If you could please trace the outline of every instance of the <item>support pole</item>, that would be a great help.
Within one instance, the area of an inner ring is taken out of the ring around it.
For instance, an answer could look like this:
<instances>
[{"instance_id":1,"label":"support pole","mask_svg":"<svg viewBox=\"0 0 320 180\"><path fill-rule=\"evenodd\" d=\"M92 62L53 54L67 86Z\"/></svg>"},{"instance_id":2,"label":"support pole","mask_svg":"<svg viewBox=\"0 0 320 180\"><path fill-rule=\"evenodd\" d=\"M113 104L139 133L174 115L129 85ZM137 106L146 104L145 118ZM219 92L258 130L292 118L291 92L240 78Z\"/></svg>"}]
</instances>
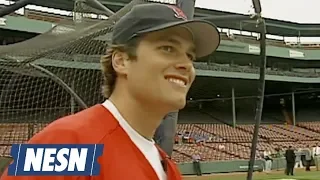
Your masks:
<instances>
[{"instance_id":1,"label":"support pole","mask_svg":"<svg viewBox=\"0 0 320 180\"><path fill-rule=\"evenodd\" d=\"M295 104L295 95L293 91L292 94L292 111L293 121L293 125L296 126L296 119Z\"/></svg>"},{"instance_id":2,"label":"support pole","mask_svg":"<svg viewBox=\"0 0 320 180\"><path fill-rule=\"evenodd\" d=\"M156 142L161 148L163 150L167 153L167 155L171 157L173 151L174 139L176 131L176 127L178 119L178 111L176 112L172 112L168 114L165 116L163 121L157 129L155 133L155 140Z\"/></svg>"},{"instance_id":3,"label":"support pole","mask_svg":"<svg viewBox=\"0 0 320 180\"><path fill-rule=\"evenodd\" d=\"M75 113L75 109L76 103L74 98L71 94L71 98L70 102L71 100L70 105L71 105L70 110L71 114L74 114ZM71 86L72 91L73 90L75 90L75 86L74 83L75 85L74 81L75 81L73 78Z\"/></svg>"},{"instance_id":4,"label":"support pole","mask_svg":"<svg viewBox=\"0 0 320 180\"><path fill-rule=\"evenodd\" d=\"M74 9L73 20L74 24L78 24L82 22L84 17L84 15L81 11L81 5L86 2L83 0L76 0L74 3ZM75 113L75 108L76 104L75 99L73 95L70 95L70 113L73 114ZM75 79L73 78L71 82L71 88L74 92L75 90ZM75 57L74 59L73 57L73 61L76 61ZM73 71L75 71L74 69Z\"/></svg>"},{"instance_id":5,"label":"support pole","mask_svg":"<svg viewBox=\"0 0 320 180\"><path fill-rule=\"evenodd\" d=\"M233 122L233 127L236 127L236 115L235 100L235 94L234 87L232 87L232 108Z\"/></svg>"},{"instance_id":6,"label":"support pole","mask_svg":"<svg viewBox=\"0 0 320 180\"><path fill-rule=\"evenodd\" d=\"M261 121L263 108L264 99L265 85L265 74L267 61L266 54L266 23L264 19L262 18L261 13L262 9L261 8L260 0L252 0L252 1L257 18L257 24L259 29L260 35L260 67L259 80L258 95L256 112L255 119L255 124L253 136L250 156L250 160L248 164L248 167L247 180L252 180L253 177L254 167L256 156L256 152L259 135L259 129Z\"/></svg>"},{"instance_id":7,"label":"support pole","mask_svg":"<svg viewBox=\"0 0 320 180\"><path fill-rule=\"evenodd\" d=\"M74 3L73 21L75 24L80 23L82 22L83 18L83 13L81 11L81 6L83 2L84 4L84 0L76 0Z\"/></svg>"}]
</instances>

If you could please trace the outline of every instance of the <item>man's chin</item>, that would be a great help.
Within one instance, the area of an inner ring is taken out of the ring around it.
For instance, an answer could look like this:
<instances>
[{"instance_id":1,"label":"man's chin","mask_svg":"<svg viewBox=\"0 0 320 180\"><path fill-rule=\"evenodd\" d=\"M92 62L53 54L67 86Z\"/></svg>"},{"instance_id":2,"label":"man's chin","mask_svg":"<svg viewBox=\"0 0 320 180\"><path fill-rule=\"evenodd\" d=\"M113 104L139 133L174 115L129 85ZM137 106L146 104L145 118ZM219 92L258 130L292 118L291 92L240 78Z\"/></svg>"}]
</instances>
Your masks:
<instances>
[{"instance_id":1,"label":"man's chin","mask_svg":"<svg viewBox=\"0 0 320 180\"><path fill-rule=\"evenodd\" d=\"M173 101L172 101L171 105L172 103L172 111L178 111L182 109L186 106L186 99L184 98L178 98L180 99L176 99Z\"/></svg>"}]
</instances>

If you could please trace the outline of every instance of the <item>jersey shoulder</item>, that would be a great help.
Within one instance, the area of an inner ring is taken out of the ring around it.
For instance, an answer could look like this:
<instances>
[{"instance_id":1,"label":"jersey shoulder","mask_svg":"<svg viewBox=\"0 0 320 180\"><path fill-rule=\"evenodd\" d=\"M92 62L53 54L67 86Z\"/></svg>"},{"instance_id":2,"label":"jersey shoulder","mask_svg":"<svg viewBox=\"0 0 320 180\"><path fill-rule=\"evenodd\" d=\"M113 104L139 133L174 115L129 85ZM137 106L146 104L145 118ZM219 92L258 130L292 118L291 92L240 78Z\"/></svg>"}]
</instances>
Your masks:
<instances>
[{"instance_id":1,"label":"jersey shoulder","mask_svg":"<svg viewBox=\"0 0 320 180\"><path fill-rule=\"evenodd\" d=\"M95 144L100 143L101 140L119 126L118 122L107 109L102 106L103 105L98 104L89 108L72 115L66 116L54 121L30 139L29 143L77 143L91 143Z\"/></svg>"}]
</instances>

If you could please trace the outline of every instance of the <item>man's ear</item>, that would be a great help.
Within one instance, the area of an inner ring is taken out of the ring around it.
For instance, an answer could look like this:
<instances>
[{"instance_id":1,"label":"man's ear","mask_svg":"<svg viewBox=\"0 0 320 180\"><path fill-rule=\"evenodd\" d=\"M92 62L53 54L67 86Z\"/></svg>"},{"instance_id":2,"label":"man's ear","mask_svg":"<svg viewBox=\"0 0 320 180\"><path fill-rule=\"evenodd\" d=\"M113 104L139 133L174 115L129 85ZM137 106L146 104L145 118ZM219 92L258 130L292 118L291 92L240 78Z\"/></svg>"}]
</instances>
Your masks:
<instances>
[{"instance_id":1,"label":"man's ear","mask_svg":"<svg viewBox=\"0 0 320 180\"><path fill-rule=\"evenodd\" d=\"M128 66L127 68L128 64L127 62L129 58L129 57L127 53L116 50L116 51L113 52L112 57L112 65L115 71L119 74L127 75L125 74L127 74Z\"/></svg>"}]
</instances>

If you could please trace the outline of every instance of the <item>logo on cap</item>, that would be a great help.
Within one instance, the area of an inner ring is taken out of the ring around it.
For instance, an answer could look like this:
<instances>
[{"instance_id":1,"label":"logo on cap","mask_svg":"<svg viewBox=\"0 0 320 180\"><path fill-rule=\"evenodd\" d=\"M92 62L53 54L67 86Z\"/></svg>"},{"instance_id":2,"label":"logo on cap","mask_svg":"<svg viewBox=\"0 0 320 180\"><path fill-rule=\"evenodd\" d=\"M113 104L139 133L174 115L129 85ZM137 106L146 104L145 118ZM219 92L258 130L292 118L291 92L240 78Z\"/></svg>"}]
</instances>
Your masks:
<instances>
[{"instance_id":1,"label":"logo on cap","mask_svg":"<svg viewBox=\"0 0 320 180\"><path fill-rule=\"evenodd\" d=\"M187 17L181 9L176 6L172 5L168 5L168 7L172 9L174 11L175 15L173 15L177 18L184 19L182 20L187 20Z\"/></svg>"}]
</instances>

